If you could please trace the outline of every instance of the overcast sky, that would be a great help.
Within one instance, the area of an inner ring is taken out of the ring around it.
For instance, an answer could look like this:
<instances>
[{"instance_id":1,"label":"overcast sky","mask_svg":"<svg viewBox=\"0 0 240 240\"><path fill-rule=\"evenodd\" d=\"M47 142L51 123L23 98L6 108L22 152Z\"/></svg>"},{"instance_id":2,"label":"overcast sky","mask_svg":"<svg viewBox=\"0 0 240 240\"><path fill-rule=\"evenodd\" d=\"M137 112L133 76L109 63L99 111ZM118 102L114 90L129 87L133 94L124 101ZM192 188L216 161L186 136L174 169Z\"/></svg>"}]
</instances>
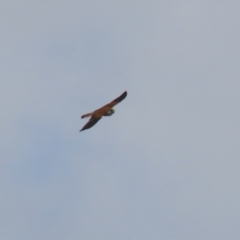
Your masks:
<instances>
[{"instance_id":1,"label":"overcast sky","mask_svg":"<svg viewBox=\"0 0 240 240\"><path fill-rule=\"evenodd\" d=\"M0 112L0 239L5 240L233 240L240 239L240 122L240 1L211 0L155 1L131 0L113 1L57 0L45 1L19 0L1 0L0 5ZM96 109L118 97L126 89L129 95L123 102L115 107L116 113L110 117L105 117L92 128L78 133L88 119L80 119L81 115Z\"/></svg>"}]
</instances>

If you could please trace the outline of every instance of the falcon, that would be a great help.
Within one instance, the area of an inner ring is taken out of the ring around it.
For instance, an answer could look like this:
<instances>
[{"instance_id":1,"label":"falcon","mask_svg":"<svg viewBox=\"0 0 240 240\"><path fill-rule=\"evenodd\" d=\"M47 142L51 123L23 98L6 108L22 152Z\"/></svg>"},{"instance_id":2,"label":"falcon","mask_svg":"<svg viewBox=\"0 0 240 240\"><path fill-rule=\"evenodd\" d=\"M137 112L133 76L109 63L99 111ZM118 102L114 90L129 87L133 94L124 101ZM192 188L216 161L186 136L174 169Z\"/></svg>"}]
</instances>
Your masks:
<instances>
[{"instance_id":1,"label":"falcon","mask_svg":"<svg viewBox=\"0 0 240 240\"><path fill-rule=\"evenodd\" d=\"M111 102L104 106L90 113L85 114L80 117L83 118L91 117L90 119L83 127L79 132L90 128L94 126L103 116L110 116L115 113L115 110L112 108L126 98L127 94L127 91L126 91L123 93L118 97Z\"/></svg>"}]
</instances>

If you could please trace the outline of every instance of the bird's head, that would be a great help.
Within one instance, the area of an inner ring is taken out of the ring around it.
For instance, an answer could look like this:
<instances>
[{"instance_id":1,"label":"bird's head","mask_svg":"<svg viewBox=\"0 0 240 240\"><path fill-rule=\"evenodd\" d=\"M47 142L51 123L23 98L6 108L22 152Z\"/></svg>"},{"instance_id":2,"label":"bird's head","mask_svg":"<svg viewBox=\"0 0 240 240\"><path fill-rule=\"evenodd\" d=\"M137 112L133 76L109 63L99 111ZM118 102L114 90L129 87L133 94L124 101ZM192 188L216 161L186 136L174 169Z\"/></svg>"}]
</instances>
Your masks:
<instances>
[{"instance_id":1,"label":"bird's head","mask_svg":"<svg viewBox=\"0 0 240 240\"><path fill-rule=\"evenodd\" d=\"M116 110L112 109L108 111L109 116L115 113L115 111Z\"/></svg>"},{"instance_id":2,"label":"bird's head","mask_svg":"<svg viewBox=\"0 0 240 240\"><path fill-rule=\"evenodd\" d=\"M108 110L106 114L103 116L110 116L115 113L115 110L113 109L109 109L111 110Z\"/></svg>"}]
</instances>

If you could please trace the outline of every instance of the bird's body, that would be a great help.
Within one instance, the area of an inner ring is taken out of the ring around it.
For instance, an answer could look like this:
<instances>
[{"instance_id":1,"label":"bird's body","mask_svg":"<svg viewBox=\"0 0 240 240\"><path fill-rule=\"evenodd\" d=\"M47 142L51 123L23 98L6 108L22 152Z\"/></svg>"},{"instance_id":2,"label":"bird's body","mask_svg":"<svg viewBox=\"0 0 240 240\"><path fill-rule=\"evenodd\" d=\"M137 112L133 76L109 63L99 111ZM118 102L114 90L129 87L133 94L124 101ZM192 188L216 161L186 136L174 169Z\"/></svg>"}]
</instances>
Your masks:
<instances>
[{"instance_id":1,"label":"bird's body","mask_svg":"<svg viewBox=\"0 0 240 240\"><path fill-rule=\"evenodd\" d=\"M113 108L113 107L124 99L126 98L127 94L126 90L124 93L114 100L106 105L90 113L84 114L81 118L91 117L89 121L87 123L80 131L82 131L90 128L96 124L103 116L111 116L115 111Z\"/></svg>"}]
</instances>

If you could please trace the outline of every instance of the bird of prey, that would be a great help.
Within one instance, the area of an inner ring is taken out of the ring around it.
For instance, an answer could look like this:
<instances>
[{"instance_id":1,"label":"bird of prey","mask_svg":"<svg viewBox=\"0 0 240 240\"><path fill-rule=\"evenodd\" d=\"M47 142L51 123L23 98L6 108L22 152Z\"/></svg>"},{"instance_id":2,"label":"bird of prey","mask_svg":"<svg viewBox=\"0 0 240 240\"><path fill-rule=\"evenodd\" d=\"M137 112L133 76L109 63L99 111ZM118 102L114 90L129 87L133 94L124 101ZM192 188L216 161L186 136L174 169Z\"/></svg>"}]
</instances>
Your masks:
<instances>
[{"instance_id":1,"label":"bird of prey","mask_svg":"<svg viewBox=\"0 0 240 240\"><path fill-rule=\"evenodd\" d=\"M121 94L118 98L114 99L113 101L102 107L90 113L85 114L80 117L82 118L91 117L89 121L83 127L79 132L90 128L96 124L103 116L110 116L116 111L112 108L119 103L124 99L126 98L127 94L126 90L125 92Z\"/></svg>"}]
</instances>

